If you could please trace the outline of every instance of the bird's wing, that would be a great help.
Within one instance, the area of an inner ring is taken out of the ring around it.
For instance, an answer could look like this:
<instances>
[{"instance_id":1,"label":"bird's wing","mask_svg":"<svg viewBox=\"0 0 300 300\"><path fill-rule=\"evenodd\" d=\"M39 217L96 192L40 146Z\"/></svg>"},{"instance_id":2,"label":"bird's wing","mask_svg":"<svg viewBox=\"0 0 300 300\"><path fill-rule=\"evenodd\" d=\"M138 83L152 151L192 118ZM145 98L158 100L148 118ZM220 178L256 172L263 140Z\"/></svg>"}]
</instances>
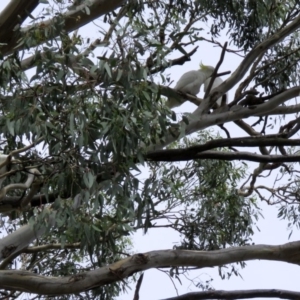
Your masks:
<instances>
[{"instance_id":1,"label":"bird's wing","mask_svg":"<svg viewBox=\"0 0 300 300\"><path fill-rule=\"evenodd\" d=\"M174 89L178 90L182 90L185 86L189 84L197 78L199 77L199 71L191 71L184 73L180 78L177 83Z\"/></svg>"},{"instance_id":2,"label":"bird's wing","mask_svg":"<svg viewBox=\"0 0 300 300\"><path fill-rule=\"evenodd\" d=\"M220 77L216 77L213 83L211 90L212 90L217 87L221 84L223 83L223 81ZM205 93L207 89L210 82L211 78L208 78L204 83L204 91Z\"/></svg>"}]
</instances>

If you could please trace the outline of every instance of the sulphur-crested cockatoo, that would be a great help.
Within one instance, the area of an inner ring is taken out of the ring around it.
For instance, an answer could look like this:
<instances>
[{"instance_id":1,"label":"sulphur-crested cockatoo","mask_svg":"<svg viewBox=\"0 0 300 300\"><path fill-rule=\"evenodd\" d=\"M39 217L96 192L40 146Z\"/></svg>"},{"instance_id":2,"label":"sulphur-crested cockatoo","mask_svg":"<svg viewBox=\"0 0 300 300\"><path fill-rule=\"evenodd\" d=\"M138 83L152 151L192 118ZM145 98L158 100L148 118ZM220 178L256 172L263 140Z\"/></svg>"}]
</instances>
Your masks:
<instances>
[{"instance_id":1,"label":"sulphur-crested cockatoo","mask_svg":"<svg viewBox=\"0 0 300 300\"><path fill-rule=\"evenodd\" d=\"M184 73L178 81L174 89L182 92L191 94L196 96L199 93L201 85L211 76L214 70L214 67L210 66L206 66L201 63L200 65L200 69L196 71L191 71ZM169 108L173 108L181 105L184 102L179 102L178 100L172 97L169 97L168 102L167 100L166 104Z\"/></svg>"},{"instance_id":2,"label":"sulphur-crested cockatoo","mask_svg":"<svg viewBox=\"0 0 300 300\"><path fill-rule=\"evenodd\" d=\"M216 77L214 80L213 84L210 91L211 91L215 88L222 84L223 82L223 81L220 77ZM208 78L204 83L204 91L205 93L207 89L210 82L211 78ZM222 97L219 97L216 103L217 104L219 108L220 107L222 103ZM226 105L228 101L228 95L227 92L225 95L226 99Z\"/></svg>"}]
</instances>

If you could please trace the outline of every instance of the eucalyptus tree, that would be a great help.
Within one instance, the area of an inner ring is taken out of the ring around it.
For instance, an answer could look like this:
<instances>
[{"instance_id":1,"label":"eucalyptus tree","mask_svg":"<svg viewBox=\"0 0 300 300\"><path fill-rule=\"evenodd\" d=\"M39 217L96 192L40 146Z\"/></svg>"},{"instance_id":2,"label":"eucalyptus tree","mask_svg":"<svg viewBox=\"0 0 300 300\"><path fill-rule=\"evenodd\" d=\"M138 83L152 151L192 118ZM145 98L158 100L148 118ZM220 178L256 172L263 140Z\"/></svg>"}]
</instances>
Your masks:
<instances>
[{"instance_id":1,"label":"eucalyptus tree","mask_svg":"<svg viewBox=\"0 0 300 300\"><path fill-rule=\"evenodd\" d=\"M260 211L260 201L280 204L279 216L290 220L291 227L299 225L299 184L296 163L300 160L298 135L300 106L296 101L300 91L298 72L299 52L300 3L296 1L261 0L257 1L186 0L141 1L101 0L48 1L29 0L25 1L10 1L0 14L0 161L0 209L4 234L0 241L0 285L3 297L22 298L23 293L35 293L39 299L48 296L60 298L113 299L133 281L137 280L135 295L137 300L143 277L139 273L152 268L166 268L171 276L179 277L192 267L218 266L223 277L223 265L232 264L232 273L237 274L236 264L245 267L245 261L257 259L276 260L294 264L300 264L299 251L300 241L279 246L253 245L251 240ZM194 60L207 43L213 43L221 50L203 98L170 88L172 67ZM165 226L179 233L180 238L173 249L137 254L131 242L131 234L140 230L148 231ZM298 292L272 290L238 291L226 292L209 290L191 295L181 295L175 299L193 299L285 296L290 299L299 298ZM188 101L194 104L194 112L177 115L166 106L166 98L174 97L182 104ZM228 79L223 81L219 69L229 53L239 56L242 63L235 69L227 70ZM230 91L234 95L224 106L213 110L217 100ZM227 126L238 126L243 134L234 138ZM85 25L98 28L96 37L89 36L89 30L83 30ZM224 45L218 41L219 37L227 32L228 41ZM254 168L247 168L247 160L256 163ZM278 173L273 184L270 178L273 173ZM209 27L209 39L202 31ZM263 175L270 180L261 181Z\"/></svg>"}]
</instances>

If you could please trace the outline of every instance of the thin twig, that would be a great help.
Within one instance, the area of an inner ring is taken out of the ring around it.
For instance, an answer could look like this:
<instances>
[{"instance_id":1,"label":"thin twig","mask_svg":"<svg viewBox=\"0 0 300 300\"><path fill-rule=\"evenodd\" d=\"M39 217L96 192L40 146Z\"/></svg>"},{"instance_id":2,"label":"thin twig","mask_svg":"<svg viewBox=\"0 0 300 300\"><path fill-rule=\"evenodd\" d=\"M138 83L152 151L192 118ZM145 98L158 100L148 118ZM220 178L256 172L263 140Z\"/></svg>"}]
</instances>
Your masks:
<instances>
[{"instance_id":1,"label":"thin twig","mask_svg":"<svg viewBox=\"0 0 300 300\"><path fill-rule=\"evenodd\" d=\"M137 283L134 296L133 300L139 300L139 293L143 279L144 273L142 273L139 278L137 282Z\"/></svg>"},{"instance_id":2,"label":"thin twig","mask_svg":"<svg viewBox=\"0 0 300 300\"><path fill-rule=\"evenodd\" d=\"M213 84L216 77L217 72L223 61L225 56L227 45L228 44L226 41L223 47L221 55L219 61L216 66L212 75L211 74L211 79L208 86L206 91L205 94L204 99L206 99L210 92Z\"/></svg>"}]
</instances>

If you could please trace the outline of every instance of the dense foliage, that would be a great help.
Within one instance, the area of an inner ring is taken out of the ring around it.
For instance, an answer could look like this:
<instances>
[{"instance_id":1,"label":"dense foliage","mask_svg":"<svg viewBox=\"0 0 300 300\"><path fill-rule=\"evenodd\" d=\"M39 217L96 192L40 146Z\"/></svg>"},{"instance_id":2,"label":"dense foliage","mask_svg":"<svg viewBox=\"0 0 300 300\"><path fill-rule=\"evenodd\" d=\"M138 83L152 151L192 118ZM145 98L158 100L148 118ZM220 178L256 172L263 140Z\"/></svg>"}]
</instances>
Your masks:
<instances>
[{"instance_id":1,"label":"dense foliage","mask_svg":"<svg viewBox=\"0 0 300 300\"><path fill-rule=\"evenodd\" d=\"M287 98L257 113L257 106L264 105L299 84L299 26L289 30L285 29L300 16L300 3L296 1L261 0L257 1L186 0L140 1L73 1L60 0L38 1L30 0L26 11L12 12L11 19L15 24L9 33L0 34L0 146L5 158L0 160L0 167L6 168L1 174L4 179L0 193L0 211L3 215L3 228L10 234L28 223L37 234L32 241L24 237L24 246L16 252L14 246L5 256L2 248L1 270L10 269L25 270L45 276L73 276L111 264L134 253L131 235L140 230L146 232L156 227L166 227L178 232L178 242L173 249L200 250L214 250L250 245L257 219L261 213L258 200L267 200L256 188L255 184L261 174L267 175L281 167L282 181L280 188L266 189L270 194L267 198L282 203L279 216L299 222L298 199L293 198L298 190L297 172L292 164L285 164L285 158L296 156L287 162L297 161L297 142L290 143L289 138L297 133L299 107ZM227 114L207 113L211 106L201 111L202 115L188 114L176 114L165 106L166 97L177 92L169 88L172 77L172 67L194 59L193 55L204 48L207 42L220 46L220 53L232 52L244 59L235 77L219 90L219 96L237 85L236 98L230 99ZM133 280L121 277L115 282L108 281L72 294L75 299L114 299ZM253 140L243 136L238 140L233 140L223 125L232 121L241 127ZM254 171L238 160L247 160L236 147L244 146L257 147L249 153L250 160L260 163ZM2 292L12 298L21 297L23 291L34 292L16 287ZM186 268L175 266L170 269L170 275L185 273ZM34 171L34 181L25 188L16 184L27 180ZM218 42L218 38L226 34L231 50ZM252 115L259 120L252 126L245 121ZM89 36L90 26L97 27L97 37ZM56 299L70 299L66 292L59 295ZM159 153L169 150L168 160ZM292 113L291 118L284 122L283 115ZM292 182L284 187L286 174ZM217 133L218 128L208 129L214 125L220 125L221 133ZM282 155L281 160L273 157L274 152ZM276 122L270 121L269 115L276 115ZM88 23L87 29L75 30ZM209 39L204 32L209 27ZM233 264L232 272L238 274Z\"/></svg>"}]
</instances>

